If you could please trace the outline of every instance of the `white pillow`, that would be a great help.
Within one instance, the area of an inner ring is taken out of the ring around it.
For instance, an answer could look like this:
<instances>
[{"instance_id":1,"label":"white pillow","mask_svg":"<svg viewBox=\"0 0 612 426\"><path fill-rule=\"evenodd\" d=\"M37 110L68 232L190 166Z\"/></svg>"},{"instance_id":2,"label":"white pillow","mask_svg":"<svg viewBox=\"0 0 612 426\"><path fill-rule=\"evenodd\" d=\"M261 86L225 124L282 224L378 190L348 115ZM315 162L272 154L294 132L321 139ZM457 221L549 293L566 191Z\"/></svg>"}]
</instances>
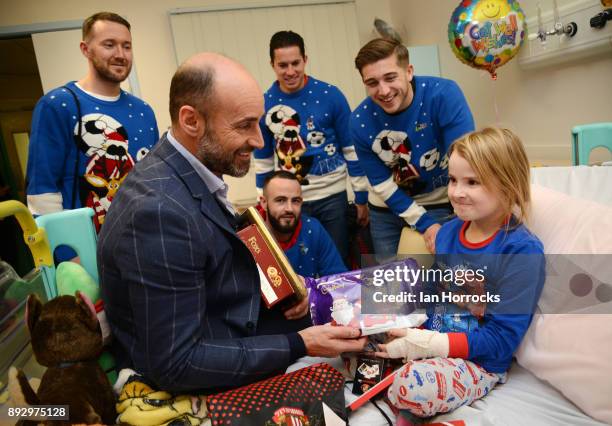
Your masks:
<instances>
[{"instance_id":1,"label":"white pillow","mask_svg":"<svg viewBox=\"0 0 612 426\"><path fill-rule=\"evenodd\" d=\"M532 211L527 225L542 241L547 257L547 278L538 307L545 313L536 315L516 355L519 363L539 378L547 381L586 413L598 420L612 424L612 302L612 208L593 202L576 198L545 188L532 185Z\"/></svg>"},{"instance_id":2,"label":"white pillow","mask_svg":"<svg viewBox=\"0 0 612 426\"><path fill-rule=\"evenodd\" d=\"M531 193L532 203L531 213L527 224L530 230L536 234L544 244L545 253L586 254L612 254L612 215L611 217L612 207L587 200L573 197L541 186L531 185L532 195ZM602 188L601 191L612 191L612 181Z\"/></svg>"}]
</instances>

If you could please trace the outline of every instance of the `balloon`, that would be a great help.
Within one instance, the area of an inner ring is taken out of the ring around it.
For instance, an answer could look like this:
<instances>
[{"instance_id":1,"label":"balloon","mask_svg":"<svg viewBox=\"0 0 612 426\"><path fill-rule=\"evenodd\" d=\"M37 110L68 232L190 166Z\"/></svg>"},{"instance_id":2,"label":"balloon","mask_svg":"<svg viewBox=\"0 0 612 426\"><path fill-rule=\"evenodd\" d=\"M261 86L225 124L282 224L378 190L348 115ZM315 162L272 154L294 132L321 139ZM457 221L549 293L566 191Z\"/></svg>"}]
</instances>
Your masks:
<instances>
[{"instance_id":1,"label":"balloon","mask_svg":"<svg viewBox=\"0 0 612 426\"><path fill-rule=\"evenodd\" d=\"M487 70L495 80L496 77L496 69L508 62L517 54L522 45L526 35L525 16L517 0L463 0L453 13L448 26L448 32L449 42L454 53L462 62L474 68Z\"/></svg>"}]
</instances>

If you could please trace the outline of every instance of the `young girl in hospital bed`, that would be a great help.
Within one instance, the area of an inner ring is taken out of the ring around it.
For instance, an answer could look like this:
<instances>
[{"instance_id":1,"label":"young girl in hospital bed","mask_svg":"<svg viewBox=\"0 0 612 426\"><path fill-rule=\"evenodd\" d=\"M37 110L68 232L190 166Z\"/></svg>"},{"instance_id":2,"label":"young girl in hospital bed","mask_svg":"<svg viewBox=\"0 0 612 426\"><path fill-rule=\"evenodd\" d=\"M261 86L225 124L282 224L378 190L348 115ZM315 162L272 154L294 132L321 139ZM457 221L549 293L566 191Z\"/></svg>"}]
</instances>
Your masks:
<instances>
[{"instance_id":1,"label":"young girl in hospital bed","mask_svg":"<svg viewBox=\"0 0 612 426\"><path fill-rule=\"evenodd\" d=\"M379 347L378 357L403 358L405 363L388 392L389 401L404 412L403 420L417 423L419 419L450 411L484 396L498 383L503 383L514 354L530 324L545 279L543 245L524 225L530 201L529 163L521 141L509 129L485 128L466 135L455 142L449 149L449 176L448 195L457 217L441 227L436 238L436 264L443 279L430 287L428 319L423 328L396 329L389 332L393 340Z\"/></svg>"}]
</instances>

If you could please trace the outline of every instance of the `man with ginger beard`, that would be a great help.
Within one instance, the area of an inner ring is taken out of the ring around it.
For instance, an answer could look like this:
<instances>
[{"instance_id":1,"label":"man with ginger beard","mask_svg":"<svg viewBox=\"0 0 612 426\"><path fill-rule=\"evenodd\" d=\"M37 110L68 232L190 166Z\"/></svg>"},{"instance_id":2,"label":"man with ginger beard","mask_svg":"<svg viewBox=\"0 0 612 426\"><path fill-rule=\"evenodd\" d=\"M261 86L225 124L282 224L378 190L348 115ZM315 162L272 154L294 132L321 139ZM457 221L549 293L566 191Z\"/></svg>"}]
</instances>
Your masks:
<instances>
[{"instance_id":1,"label":"man with ginger beard","mask_svg":"<svg viewBox=\"0 0 612 426\"><path fill-rule=\"evenodd\" d=\"M303 200L300 182L294 174L286 171L277 171L265 178L263 186L263 195L261 199L261 212L269 229L281 246L295 271L302 276L314 278L343 272L347 270L336 247L325 229L318 220L301 213Z\"/></svg>"},{"instance_id":2,"label":"man with ginger beard","mask_svg":"<svg viewBox=\"0 0 612 426\"><path fill-rule=\"evenodd\" d=\"M241 177L248 173L251 151L264 145L258 123L264 111L261 90L251 75L238 63L215 53L199 53L183 63L173 77L170 88L171 128L124 182L112 205L98 242L98 262L102 295L108 320L114 337L114 351L119 368L132 368L161 389L171 392L210 392L251 383L284 371L293 362L304 355L333 357L343 352L362 351L365 341L356 328L317 326L297 331L267 333L265 307L261 299L258 269L251 254L236 234L236 217L227 197L227 186L222 179L223 174ZM305 300L280 314L283 321L305 317L309 303Z\"/></svg>"},{"instance_id":3,"label":"man with ginger beard","mask_svg":"<svg viewBox=\"0 0 612 426\"><path fill-rule=\"evenodd\" d=\"M80 50L88 62L88 72L83 78L52 90L39 100L33 114L27 169L27 202L32 214L37 215L90 206L94 211L94 223L98 232L105 220L106 213L117 189L136 162L140 161L159 139L157 124L153 111L147 103L121 89L120 85L128 76L131 70L133 59L130 25L123 17L111 12L98 12L83 21ZM58 255L59 259L71 258L72 250L63 250Z\"/></svg>"}]
</instances>

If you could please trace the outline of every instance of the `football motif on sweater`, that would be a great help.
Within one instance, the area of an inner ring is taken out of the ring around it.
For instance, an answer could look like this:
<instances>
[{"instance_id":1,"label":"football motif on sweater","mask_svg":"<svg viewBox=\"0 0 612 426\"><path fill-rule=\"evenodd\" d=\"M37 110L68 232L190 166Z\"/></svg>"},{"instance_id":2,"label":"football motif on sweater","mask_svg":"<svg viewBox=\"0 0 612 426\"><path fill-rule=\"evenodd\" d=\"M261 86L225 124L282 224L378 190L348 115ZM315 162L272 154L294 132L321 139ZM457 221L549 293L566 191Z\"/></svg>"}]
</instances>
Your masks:
<instances>
[{"instance_id":1,"label":"football motif on sweater","mask_svg":"<svg viewBox=\"0 0 612 426\"><path fill-rule=\"evenodd\" d=\"M293 157L298 157L305 152L306 147L300 135L300 118L296 111L292 108L285 105L279 104L270 109L266 115L266 124L274 136L276 143L276 151L280 158L283 159L288 156Z\"/></svg>"},{"instance_id":2,"label":"football motif on sweater","mask_svg":"<svg viewBox=\"0 0 612 426\"><path fill-rule=\"evenodd\" d=\"M307 142L313 147L318 147L325 143L326 140L323 132L313 130L308 133L307 138Z\"/></svg>"},{"instance_id":3,"label":"football motif on sweater","mask_svg":"<svg viewBox=\"0 0 612 426\"><path fill-rule=\"evenodd\" d=\"M420 175L415 166L410 163L412 155L412 148L408 136L405 132L390 130L382 130L376 137L371 148L381 159L384 163L392 169L394 180L398 186L403 187L411 186L411 181L419 179Z\"/></svg>"},{"instance_id":4,"label":"football motif on sweater","mask_svg":"<svg viewBox=\"0 0 612 426\"><path fill-rule=\"evenodd\" d=\"M81 122L76 124L74 131L80 147L89 158L86 165L85 176L86 185L82 188L87 190L85 205L94 209L96 229L99 231L111 202L121 183L133 167L135 163L128 151L128 134L123 125L113 118L105 114L95 113L82 116ZM82 126L80 130L81 139L78 139L79 131L79 124Z\"/></svg>"},{"instance_id":5,"label":"football motif on sweater","mask_svg":"<svg viewBox=\"0 0 612 426\"><path fill-rule=\"evenodd\" d=\"M428 171L432 170L437 166L440 154L437 148L433 148L422 155L419 162L419 166L424 169Z\"/></svg>"},{"instance_id":6,"label":"football motif on sweater","mask_svg":"<svg viewBox=\"0 0 612 426\"><path fill-rule=\"evenodd\" d=\"M276 144L275 149L278 156L280 169L294 173L302 185L307 185L308 181L304 178L308 173L312 164L312 158L302 156L306 151L307 147L300 135L300 118L297 112L292 108L286 105L280 104L273 107L267 112L265 120L266 125L273 135Z\"/></svg>"}]
</instances>

